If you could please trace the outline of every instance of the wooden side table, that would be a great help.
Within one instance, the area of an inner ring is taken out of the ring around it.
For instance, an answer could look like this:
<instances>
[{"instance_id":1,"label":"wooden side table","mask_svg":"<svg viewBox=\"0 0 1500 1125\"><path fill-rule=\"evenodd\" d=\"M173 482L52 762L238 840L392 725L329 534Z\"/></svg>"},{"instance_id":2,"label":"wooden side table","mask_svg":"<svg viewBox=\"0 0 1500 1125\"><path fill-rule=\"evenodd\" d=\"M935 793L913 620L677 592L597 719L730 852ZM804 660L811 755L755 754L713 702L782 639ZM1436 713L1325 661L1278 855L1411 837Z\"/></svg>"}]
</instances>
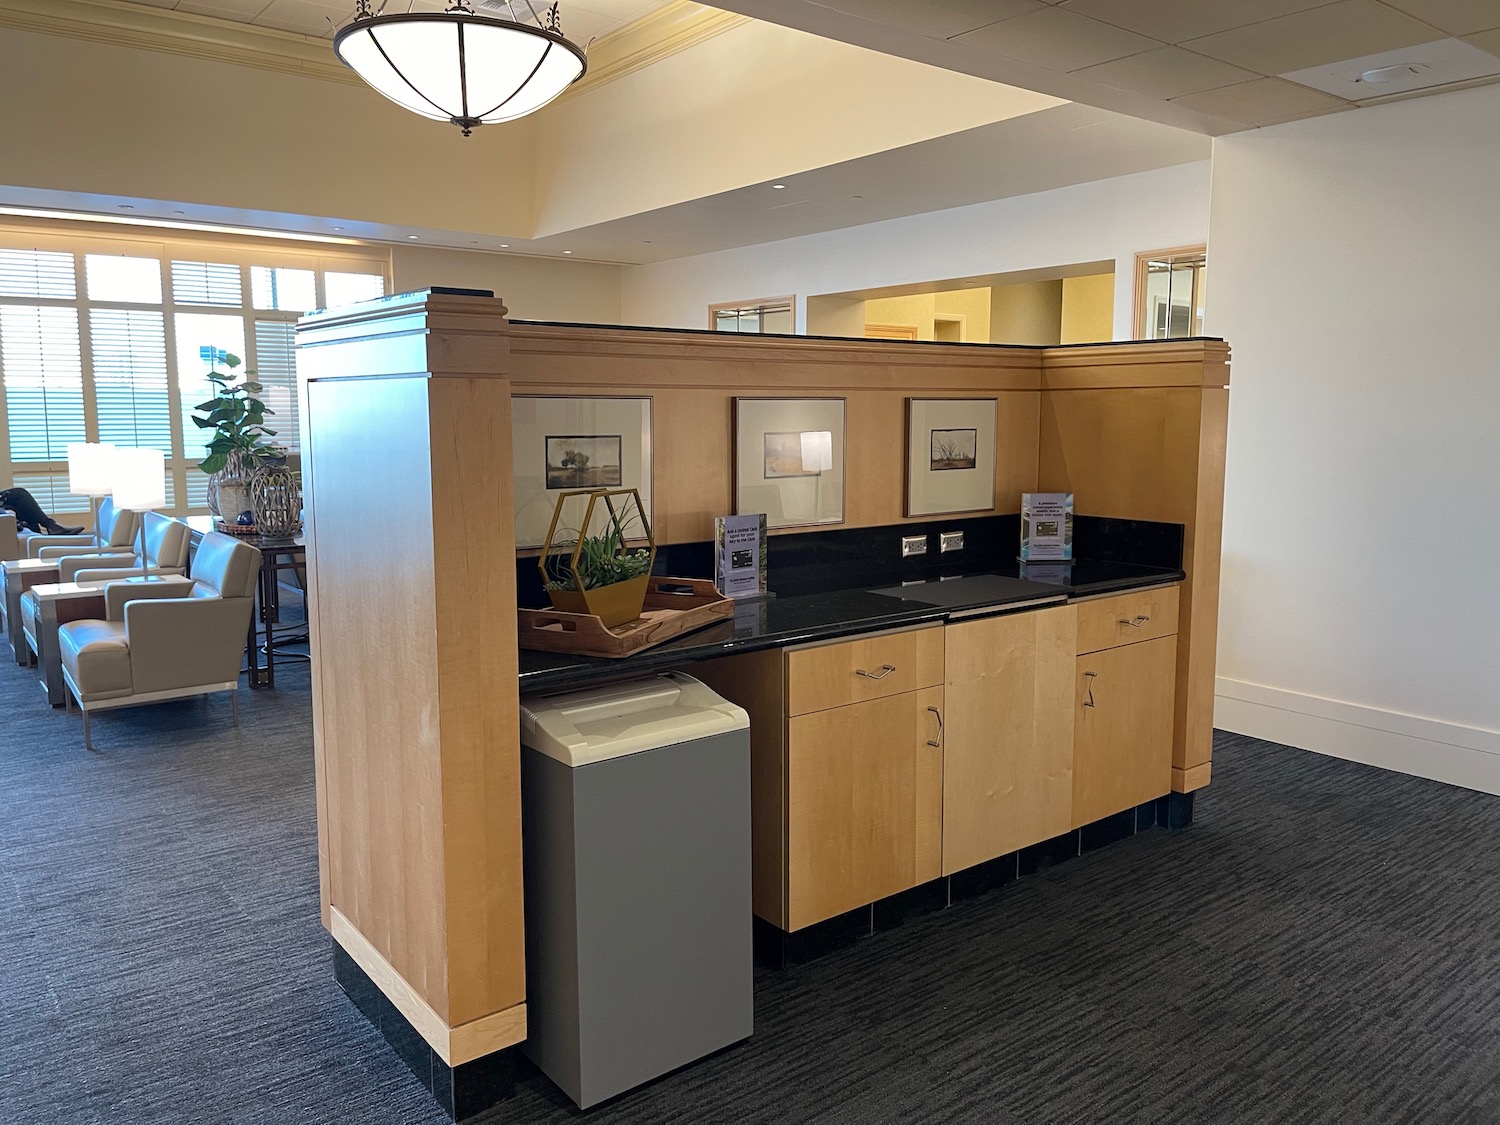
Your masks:
<instances>
[{"instance_id":1,"label":"wooden side table","mask_svg":"<svg viewBox=\"0 0 1500 1125\"><path fill-rule=\"evenodd\" d=\"M22 593L38 584L54 583L60 573L57 561L52 559L20 559L0 562L4 588L3 609L6 636L13 650L17 664L24 667L30 665L30 651L25 641L20 604Z\"/></svg>"}]
</instances>

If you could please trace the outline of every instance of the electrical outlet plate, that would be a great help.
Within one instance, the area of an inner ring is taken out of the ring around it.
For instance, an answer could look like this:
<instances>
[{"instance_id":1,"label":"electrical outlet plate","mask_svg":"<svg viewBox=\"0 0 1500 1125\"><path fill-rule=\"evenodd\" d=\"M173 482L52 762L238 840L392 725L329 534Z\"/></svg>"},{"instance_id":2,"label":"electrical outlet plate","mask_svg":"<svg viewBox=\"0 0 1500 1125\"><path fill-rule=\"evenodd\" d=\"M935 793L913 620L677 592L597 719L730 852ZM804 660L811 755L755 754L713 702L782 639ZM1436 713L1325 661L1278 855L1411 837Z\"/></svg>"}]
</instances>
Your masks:
<instances>
[{"instance_id":1,"label":"electrical outlet plate","mask_svg":"<svg viewBox=\"0 0 1500 1125\"><path fill-rule=\"evenodd\" d=\"M902 536L901 549L903 558L927 554L927 539L925 535Z\"/></svg>"},{"instance_id":2,"label":"electrical outlet plate","mask_svg":"<svg viewBox=\"0 0 1500 1125\"><path fill-rule=\"evenodd\" d=\"M946 553L963 549L964 543L964 533L960 531L940 533L940 553Z\"/></svg>"}]
</instances>

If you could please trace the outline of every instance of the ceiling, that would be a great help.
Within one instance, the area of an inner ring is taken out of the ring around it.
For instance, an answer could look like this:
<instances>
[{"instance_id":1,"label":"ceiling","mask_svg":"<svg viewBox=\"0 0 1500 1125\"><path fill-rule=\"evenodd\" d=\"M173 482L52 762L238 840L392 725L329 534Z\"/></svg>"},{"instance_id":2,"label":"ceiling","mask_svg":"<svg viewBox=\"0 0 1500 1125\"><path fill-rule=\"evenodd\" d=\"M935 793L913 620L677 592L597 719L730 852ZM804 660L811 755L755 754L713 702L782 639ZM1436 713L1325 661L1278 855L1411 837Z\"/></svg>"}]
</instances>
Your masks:
<instances>
[{"instance_id":1,"label":"ceiling","mask_svg":"<svg viewBox=\"0 0 1500 1125\"><path fill-rule=\"evenodd\" d=\"M1389 98L1500 79L1500 0L718 0L719 6L752 17L972 75L1212 135L1339 111ZM1357 82L1363 71L1410 62L1420 70L1383 83Z\"/></svg>"},{"instance_id":2,"label":"ceiling","mask_svg":"<svg viewBox=\"0 0 1500 1125\"><path fill-rule=\"evenodd\" d=\"M133 4L216 18L320 38L331 38L338 27L352 18L355 10L354 0L338 3L327 0L126 0ZM567 0L559 6L564 33L581 45L609 34L664 6L669 0ZM452 0L385 0L372 0L372 7L396 11L442 11ZM525 0L516 0L516 15L531 23ZM546 9L542 0L531 0L538 13ZM487 9L477 0L472 2L477 11Z\"/></svg>"}]
</instances>

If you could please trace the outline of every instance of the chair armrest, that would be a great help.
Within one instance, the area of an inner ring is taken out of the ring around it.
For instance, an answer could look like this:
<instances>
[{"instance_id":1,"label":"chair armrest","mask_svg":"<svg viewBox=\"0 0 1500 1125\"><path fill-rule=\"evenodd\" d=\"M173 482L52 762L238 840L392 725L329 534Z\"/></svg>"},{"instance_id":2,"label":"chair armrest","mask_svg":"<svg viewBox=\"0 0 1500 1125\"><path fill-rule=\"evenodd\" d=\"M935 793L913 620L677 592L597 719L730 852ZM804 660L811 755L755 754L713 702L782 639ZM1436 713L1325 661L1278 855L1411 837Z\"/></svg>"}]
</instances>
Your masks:
<instances>
[{"instance_id":1,"label":"chair armrest","mask_svg":"<svg viewBox=\"0 0 1500 1125\"><path fill-rule=\"evenodd\" d=\"M21 552L17 521L14 513L7 511L0 511L0 561L14 560L21 557Z\"/></svg>"},{"instance_id":2,"label":"chair armrest","mask_svg":"<svg viewBox=\"0 0 1500 1125\"><path fill-rule=\"evenodd\" d=\"M116 582L141 575L141 567L129 565L133 560L117 565L90 559L64 559L59 569L62 581L72 581L84 585ZM148 567L145 574L152 577L182 577L182 568ZM67 566L70 562L74 563L73 567Z\"/></svg>"},{"instance_id":3,"label":"chair armrest","mask_svg":"<svg viewBox=\"0 0 1500 1125\"><path fill-rule=\"evenodd\" d=\"M131 600L124 608L125 631L130 654L133 687L136 694L238 681L253 602L252 598L209 598Z\"/></svg>"},{"instance_id":4,"label":"chair armrest","mask_svg":"<svg viewBox=\"0 0 1500 1125\"><path fill-rule=\"evenodd\" d=\"M45 557L39 553L42 549L50 547L65 547L82 548L86 551L97 550L97 542L93 534L63 535L51 535L31 534L24 539L24 548L29 558Z\"/></svg>"},{"instance_id":5,"label":"chair armrest","mask_svg":"<svg viewBox=\"0 0 1500 1125\"><path fill-rule=\"evenodd\" d=\"M126 621L125 608L130 602L165 599L206 600L189 598L194 584L190 579L185 579L145 583L133 583L126 580L111 582L104 587L107 621Z\"/></svg>"},{"instance_id":6,"label":"chair armrest","mask_svg":"<svg viewBox=\"0 0 1500 1125\"><path fill-rule=\"evenodd\" d=\"M114 568L121 569L129 567L136 562L135 555L108 554L100 552L70 552L57 558L62 581L74 581L75 572L85 568ZM55 557L49 554L42 557ZM59 550L55 548L48 550Z\"/></svg>"}]
</instances>

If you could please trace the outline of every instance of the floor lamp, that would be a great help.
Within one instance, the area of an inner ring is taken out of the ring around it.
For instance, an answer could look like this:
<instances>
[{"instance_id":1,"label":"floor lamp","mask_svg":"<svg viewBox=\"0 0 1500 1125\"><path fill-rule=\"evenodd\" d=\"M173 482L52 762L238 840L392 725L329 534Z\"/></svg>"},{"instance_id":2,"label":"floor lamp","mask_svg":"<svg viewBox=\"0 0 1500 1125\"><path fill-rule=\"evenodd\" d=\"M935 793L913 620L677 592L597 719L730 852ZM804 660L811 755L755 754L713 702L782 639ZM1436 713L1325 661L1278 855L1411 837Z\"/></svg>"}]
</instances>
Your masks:
<instances>
[{"instance_id":1,"label":"floor lamp","mask_svg":"<svg viewBox=\"0 0 1500 1125\"><path fill-rule=\"evenodd\" d=\"M147 578L149 562L146 555L145 513L165 507L167 503L165 481L165 454L160 450L141 448L116 449L113 460L113 496L116 507L137 512L140 516L140 543L141 579Z\"/></svg>"},{"instance_id":2,"label":"floor lamp","mask_svg":"<svg viewBox=\"0 0 1500 1125\"><path fill-rule=\"evenodd\" d=\"M113 491L112 463L116 448L112 443L70 443L67 447L67 457L70 494L90 497L93 523L93 532L97 548L105 548L100 525L100 502Z\"/></svg>"}]
</instances>

